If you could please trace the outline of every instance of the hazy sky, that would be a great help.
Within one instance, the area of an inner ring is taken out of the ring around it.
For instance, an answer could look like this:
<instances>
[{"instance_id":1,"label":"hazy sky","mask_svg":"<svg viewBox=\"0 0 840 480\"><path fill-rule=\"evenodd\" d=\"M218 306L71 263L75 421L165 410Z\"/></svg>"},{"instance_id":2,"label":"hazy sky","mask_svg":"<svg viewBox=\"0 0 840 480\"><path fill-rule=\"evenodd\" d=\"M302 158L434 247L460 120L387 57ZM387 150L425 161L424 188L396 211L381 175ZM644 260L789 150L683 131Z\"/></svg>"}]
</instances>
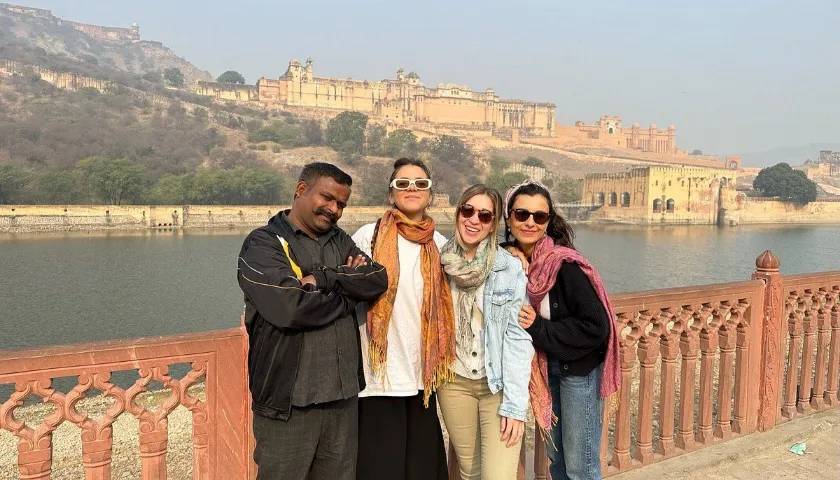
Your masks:
<instances>
[{"instance_id":1,"label":"hazy sky","mask_svg":"<svg viewBox=\"0 0 840 480\"><path fill-rule=\"evenodd\" d=\"M289 58L314 58L316 75L372 79L393 78L398 67L417 72L428 87L449 81L481 90L492 86L501 97L555 102L560 123L592 122L605 113L621 115L625 123L676 125L679 147L721 154L764 150L780 146L840 141L840 1L713 0L695 1L604 0L593 2L555 0L537 1L432 1L416 2L378 1L162 0L125 1L121 0L7 1L51 9L57 17L122 27L138 21L143 39L159 40L190 61L216 75L227 69L239 70L250 84L261 76L277 77L285 71Z\"/></svg>"}]
</instances>

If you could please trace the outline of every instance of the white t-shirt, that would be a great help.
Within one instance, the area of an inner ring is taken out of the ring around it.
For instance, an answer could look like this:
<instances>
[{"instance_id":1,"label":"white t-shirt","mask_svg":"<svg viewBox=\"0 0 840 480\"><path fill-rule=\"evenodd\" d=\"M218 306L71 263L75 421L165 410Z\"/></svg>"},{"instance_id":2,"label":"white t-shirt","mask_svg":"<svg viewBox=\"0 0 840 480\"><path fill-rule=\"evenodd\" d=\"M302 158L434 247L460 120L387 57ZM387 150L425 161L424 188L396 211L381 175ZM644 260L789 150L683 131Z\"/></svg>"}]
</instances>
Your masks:
<instances>
[{"instance_id":1,"label":"white t-shirt","mask_svg":"<svg viewBox=\"0 0 840 480\"><path fill-rule=\"evenodd\" d=\"M547 320L551 320L550 303L549 295L550 294L546 293L539 306L539 315L543 318Z\"/></svg>"},{"instance_id":2,"label":"white t-shirt","mask_svg":"<svg viewBox=\"0 0 840 480\"><path fill-rule=\"evenodd\" d=\"M422 346L420 314L423 295L423 281L420 263L421 246L398 235L398 250L400 266L399 278L394 305L388 331L388 345L385 378L374 379L371 372L368 354L368 337L365 323L360 326L361 347L363 364L367 386L359 395L360 397L375 396L413 396L423 389L422 366ZM367 254L371 255L371 243L376 223L361 226L351 237L358 247ZM434 240L439 249L446 243L446 237L435 231ZM366 304L363 311L367 311Z\"/></svg>"}]
</instances>

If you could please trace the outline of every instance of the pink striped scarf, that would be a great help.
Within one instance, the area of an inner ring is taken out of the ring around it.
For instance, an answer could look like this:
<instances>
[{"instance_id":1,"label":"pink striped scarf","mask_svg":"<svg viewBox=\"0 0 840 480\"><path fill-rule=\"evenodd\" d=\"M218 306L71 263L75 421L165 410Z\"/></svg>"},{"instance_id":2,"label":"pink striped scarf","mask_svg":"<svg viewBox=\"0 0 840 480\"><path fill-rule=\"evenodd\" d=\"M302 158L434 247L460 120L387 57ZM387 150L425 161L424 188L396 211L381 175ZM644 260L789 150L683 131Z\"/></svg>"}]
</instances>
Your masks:
<instances>
[{"instance_id":1,"label":"pink striped scarf","mask_svg":"<svg viewBox=\"0 0 840 480\"><path fill-rule=\"evenodd\" d=\"M600 394L603 399L609 397L619 390L621 382L619 366L619 347L617 325L614 312L603 283L596 269L578 252L574 249L554 244L553 239L547 236L537 243L532 254L529 269L527 291L531 305L538 311L541 302L555 284L558 273L564 262L576 263L590 280L610 319L610 330L607 350L601 379ZM535 419L542 433L547 434L555 418L553 414L551 392L548 383L548 364L545 352L538 349L532 363L532 373L529 385L530 400Z\"/></svg>"}]
</instances>

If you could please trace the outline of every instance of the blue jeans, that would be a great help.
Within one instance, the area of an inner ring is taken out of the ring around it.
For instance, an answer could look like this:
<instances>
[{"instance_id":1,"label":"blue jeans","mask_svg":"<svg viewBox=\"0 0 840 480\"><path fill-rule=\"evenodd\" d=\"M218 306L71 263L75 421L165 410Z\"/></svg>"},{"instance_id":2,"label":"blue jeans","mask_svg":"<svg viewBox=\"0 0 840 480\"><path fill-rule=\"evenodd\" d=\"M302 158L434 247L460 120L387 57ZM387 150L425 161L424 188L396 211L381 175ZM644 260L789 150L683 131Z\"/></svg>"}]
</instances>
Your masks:
<instances>
[{"instance_id":1,"label":"blue jeans","mask_svg":"<svg viewBox=\"0 0 840 480\"><path fill-rule=\"evenodd\" d=\"M554 361L549 361L549 382L553 399L553 411L558 420L552 431L552 437L555 448L547 447L551 461L550 472L552 480L601 480L601 474L599 453L601 436L603 403L599 393L602 366L596 368L586 376L564 376L560 374L561 365Z\"/></svg>"}]
</instances>

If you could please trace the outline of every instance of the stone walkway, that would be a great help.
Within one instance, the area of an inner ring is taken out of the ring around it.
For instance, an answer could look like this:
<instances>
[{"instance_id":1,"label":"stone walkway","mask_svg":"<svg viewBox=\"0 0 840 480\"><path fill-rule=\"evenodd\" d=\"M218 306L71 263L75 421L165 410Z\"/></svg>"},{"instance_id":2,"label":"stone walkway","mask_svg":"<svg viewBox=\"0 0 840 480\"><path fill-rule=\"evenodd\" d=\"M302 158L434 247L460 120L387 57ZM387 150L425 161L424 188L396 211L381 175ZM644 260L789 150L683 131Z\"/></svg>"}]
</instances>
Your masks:
<instances>
[{"instance_id":1,"label":"stone walkway","mask_svg":"<svg viewBox=\"0 0 840 480\"><path fill-rule=\"evenodd\" d=\"M755 434L711 447L637 470L609 477L615 480L649 480L654 479L721 480L726 479L745 480L798 479L821 480L840 480L840 409L834 409L790 422L777 427L773 431ZM788 451L791 445L801 441L807 442L807 454L799 456Z\"/></svg>"}]
</instances>

